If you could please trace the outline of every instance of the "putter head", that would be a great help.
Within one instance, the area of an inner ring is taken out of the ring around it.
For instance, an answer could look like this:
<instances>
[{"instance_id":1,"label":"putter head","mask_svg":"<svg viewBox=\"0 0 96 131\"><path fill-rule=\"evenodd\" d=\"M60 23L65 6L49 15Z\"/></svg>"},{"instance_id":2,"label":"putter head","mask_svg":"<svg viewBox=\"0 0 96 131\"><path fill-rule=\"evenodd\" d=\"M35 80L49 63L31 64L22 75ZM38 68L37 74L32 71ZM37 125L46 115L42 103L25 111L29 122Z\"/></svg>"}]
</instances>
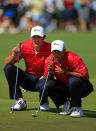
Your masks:
<instances>
[{"instance_id":1,"label":"putter head","mask_svg":"<svg viewBox=\"0 0 96 131\"><path fill-rule=\"evenodd\" d=\"M11 107L10 109L11 111L10 112L11 114L14 113L14 107Z\"/></svg>"},{"instance_id":2,"label":"putter head","mask_svg":"<svg viewBox=\"0 0 96 131\"><path fill-rule=\"evenodd\" d=\"M36 113L31 115L34 117L37 117L37 114Z\"/></svg>"},{"instance_id":3,"label":"putter head","mask_svg":"<svg viewBox=\"0 0 96 131\"><path fill-rule=\"evenodd\" d=\"M13 114L14 112L13 108L11 108L10 114Z\"/></svg>"},{"instance_id":4,"label":"putter head","mask_svg":"<svg viewBox=\"0 0 96 131\"><path fill-rule=\"evenodd\" d=\"M15 111L10 111L10 114L13 114L14 112Z\"/></svg>"}]
</instances>

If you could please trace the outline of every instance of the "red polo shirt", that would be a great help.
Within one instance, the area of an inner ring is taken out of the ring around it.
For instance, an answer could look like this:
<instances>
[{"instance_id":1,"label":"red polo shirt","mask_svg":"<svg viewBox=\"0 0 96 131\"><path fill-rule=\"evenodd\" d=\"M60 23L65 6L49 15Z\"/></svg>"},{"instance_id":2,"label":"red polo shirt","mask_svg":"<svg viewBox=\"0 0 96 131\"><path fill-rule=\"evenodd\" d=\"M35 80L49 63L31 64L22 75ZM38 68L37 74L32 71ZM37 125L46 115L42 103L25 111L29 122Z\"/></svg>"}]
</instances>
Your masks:
<instances>
[{"instance_id":1,"label":"red polo shirt","mask_svg":"<svg viewBox=\"0 0 96 131\"><path fill-rule=\"evenodd\" d=\"M63 58L61 63L59 64L56 60L56 59L53 60L54 64L54 69L56 67L60 67L61 66L66 69L67 69L72 72L73 71L77 72L82 74L82 75L86 73L88 70L82 59L77 55L74 53L70 51L66 51ZM60 74L56 74L54 71L53 73L56 77L58 79L63 82L67 83L67 82L70 77L70 75ZM52 58L52 54L46 59L45 64L45 68L44 75L47 75L48 71L47 69L48 65Z\"/></svg>"},{"instance_id":2,"label":"red polo shirt","mask_svg":"<svg viewBox=\"0 0 96 131\"><path fill-rule=\"evenodd\" d=\"M36 75L40 75L44 73L44 64L46 57L48 57L50 55L51 51L51 44L47 42L44 42L42 49L38 52L35 51L33 47L33 40L29 40L24 42L21 44L22 51L21 49L20 55L20 59L23 58L25 62L26 69L25 70L31 74ZM14 61L14 63L17 62L18 58L17 56ZM12 55L12 54L13 53L9 54Z\"/></svg>"}]
</instances>

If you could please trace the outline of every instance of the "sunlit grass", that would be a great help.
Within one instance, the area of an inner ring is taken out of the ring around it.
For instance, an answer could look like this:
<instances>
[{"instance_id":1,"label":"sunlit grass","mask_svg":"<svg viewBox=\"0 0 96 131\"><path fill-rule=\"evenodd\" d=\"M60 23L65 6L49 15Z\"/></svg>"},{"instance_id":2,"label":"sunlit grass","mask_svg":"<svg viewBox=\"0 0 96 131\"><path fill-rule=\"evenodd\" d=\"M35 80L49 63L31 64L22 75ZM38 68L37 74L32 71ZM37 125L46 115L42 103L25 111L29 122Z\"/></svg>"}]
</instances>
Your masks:
<instances>
[{"instance_id":1,"label":"sunlit grass","mask_svg":"<svg viewBox=\"0 0 96 131\"><path fill-rule=\"evenodd\" d=\"M4 34L0 35L0 131L21 131L19 130L28 131L65 131L63 130L70 131L95 131L96 129L96 92L91 93L87 98L82 99L82 103L83 109L85 116L81 118L77 118L75 119L68 116L61 116L58 114L63 106L61 106L59 110L57 110L53 102L49 98L50 107L50 111L48 112L43 112L39 111L38 113L38 117L36 118L32 118L32 113L34 113L38 107L39 101L38 93L30 92L23 92L24 99L27 101L28 110L26 111L16 112L12 114L10 114L10 108L13 104L13 100L9 100L9 91L7 81L6 81L3 69L4 67L4 60L7 55L11 52L11 50L17 43L25 41L29 39L30 39L30 32L22 32L20 33L11 35L9 34ZM76 53L83 58L89 70L90 77L90 81L91 81L93 85L95 90L96 90L96 43L96 32L75 32L73 33L71 32L55 31L53 32L46 32L47 36L46 41L52 42L53 40L60 39L64 41L66 45L66 50L70 50ZM24 69L24 61L20 61L20 68Z\"/></svg>"}]
</instances>

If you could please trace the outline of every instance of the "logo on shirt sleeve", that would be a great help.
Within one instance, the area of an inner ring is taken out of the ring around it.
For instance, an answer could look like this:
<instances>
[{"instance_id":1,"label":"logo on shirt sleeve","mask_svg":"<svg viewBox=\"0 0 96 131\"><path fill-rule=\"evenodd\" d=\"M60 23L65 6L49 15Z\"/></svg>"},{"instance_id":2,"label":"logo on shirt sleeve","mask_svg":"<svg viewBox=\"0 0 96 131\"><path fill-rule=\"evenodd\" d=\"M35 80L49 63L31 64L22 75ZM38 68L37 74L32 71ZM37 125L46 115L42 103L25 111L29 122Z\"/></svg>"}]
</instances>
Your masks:
<instances>
[{"instance_id":1,"label":"logo on shirt sleeve","mask_svg":"<svg viewBox=\"0 0 96 131\"><path fill-rule=\"evenodd\" d=\"M86 68L84 67L81 69L84 70Z\"/></svg>"}]
</instances>

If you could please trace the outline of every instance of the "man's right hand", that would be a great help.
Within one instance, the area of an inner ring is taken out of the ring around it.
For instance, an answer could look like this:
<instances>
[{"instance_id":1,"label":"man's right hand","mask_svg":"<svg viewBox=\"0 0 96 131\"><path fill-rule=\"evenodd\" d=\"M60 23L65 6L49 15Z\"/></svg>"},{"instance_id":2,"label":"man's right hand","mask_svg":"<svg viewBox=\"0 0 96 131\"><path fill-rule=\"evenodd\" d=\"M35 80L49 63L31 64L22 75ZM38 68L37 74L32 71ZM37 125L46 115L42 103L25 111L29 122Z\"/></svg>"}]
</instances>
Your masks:
<instances>
[{"instance_id":1,"label":"man's right hand","mask_svg":"<svg viewBox=\"0 0 96 131\"><path fill-rule=\"evenodd\" d=\"M12 49L12 55L15 59L16 56L17 58L18 52L20 52L19 44L17 44L17 46Z\"/></svg>"},{"instance_id":2,"label":"man's right hand","mask_svg":"<svg viewBox=\"0 0 96 131\"><path fill-rule=\"evenodd\" d=\"M10 55L7 57L6 58L4 63L5 65L10 64L14 64L14 59L18 56L18 52L20 52L19 44L17 44L17 46L12 49L12 55Z\"/></svg>"},{"instance_id":3,"label":"man's right hand","mask_svg":"<svg viewBox=\"0 0 96 131\"><path fill-rule=\"evenodd\" d=\"M44 75L40 77L39 80L44 79L46 79L46 75L45 77Z\"/></svg>"},{"instance_id":4,"label":"man's right hand","mask_svg":"<svg viewBox=\"0 0 96 131\"><path fill-rule=\"evenodd\" d=\"M53 72L54 68L54 62L52 61L50 61L47 68L49 71Z\"/></svg>"}]
</instances>

